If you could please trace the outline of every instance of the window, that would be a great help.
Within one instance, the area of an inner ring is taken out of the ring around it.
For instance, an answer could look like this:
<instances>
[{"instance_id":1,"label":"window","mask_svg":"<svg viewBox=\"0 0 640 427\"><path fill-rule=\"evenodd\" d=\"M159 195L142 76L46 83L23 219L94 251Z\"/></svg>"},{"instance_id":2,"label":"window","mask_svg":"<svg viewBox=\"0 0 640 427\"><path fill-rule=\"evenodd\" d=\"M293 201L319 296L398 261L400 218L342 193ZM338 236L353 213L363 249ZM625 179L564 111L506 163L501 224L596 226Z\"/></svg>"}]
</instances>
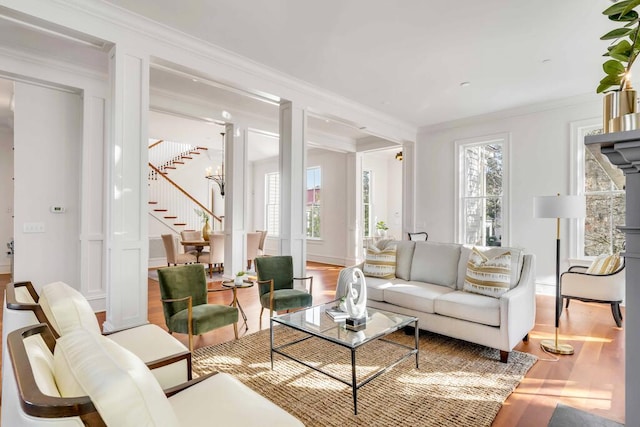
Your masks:
<instances>
[{"instance_id":1,"label":"window","mask_svg":"<svg viewBox=\"0 0 640 427\"><path fill-rule=\"evenodd\" d=\"M363 237L371 237L372 222L371 219L371 184L372 170L362 170L362 185L361 192L362 190L363 218Z\"/></svg>"},{"instance_id":2,"label":"window","mask_svg":"<svg viewBox=\"0 0 640 427\"><path fill-rule=\"evenodd\" d=\"M458 183L457 212L458 217L457 232L457 240L462 243L483 246L501 246L506 239L506 214L505 205L507 177L507 135L498 137L461 141L456 142L456 148L458 159L456 175Z\"/></svg>"},{"instance_id":3,"label":"window","mask_svg":"<svg viewBox=\"0 0 640 427\"><path fill-rule=\"evenodd\" d=\"M278 236L280 231L279 216L280 188L280 177L279 172L274 172L265 174L265 200L266 204L265 209L265 224L269 235L274 236Z\"/></svg>"},{"instance_id":4,"label":"window","mask_svg":"<svg viewBox=\"0 0 640 427\"><path fill-rule=\"evenodd\" d=\"M577 193L586 195L586 217L578 224L577 241L577 256L582 257L594 257L598 255L619 252L624 249L625 241L624 234L616 228L625 223L625 177L622 171L611 164L606 156L602 155L599 151L587 149L584 143L584 136L602 133L602 127L597 123L579 128L574 146L576 151L578 161L577 174Z\"/></svg>"},{"instance_id":5,"label":"window","mask_svg":"<svg viewBox=\"0 0 640 427\"><path fill-rule=\"evenodd\" d=\"M314 238L321 238L320 232L321 220L320 216L321 196L321 171L320 167L307 168L306 212L306 223L307 237Z\"/></svg>"}]
</instances>

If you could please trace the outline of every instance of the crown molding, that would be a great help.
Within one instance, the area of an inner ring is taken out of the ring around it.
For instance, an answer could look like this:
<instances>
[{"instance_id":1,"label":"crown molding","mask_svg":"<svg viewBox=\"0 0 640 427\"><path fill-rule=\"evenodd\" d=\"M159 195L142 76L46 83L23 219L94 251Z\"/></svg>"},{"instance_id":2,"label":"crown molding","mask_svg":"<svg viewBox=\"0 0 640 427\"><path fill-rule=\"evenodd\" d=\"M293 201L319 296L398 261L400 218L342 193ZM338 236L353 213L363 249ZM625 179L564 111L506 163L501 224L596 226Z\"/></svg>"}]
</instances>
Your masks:
<instances>
[{"instance_id":1,"label":"crown molding","mask_svg":"<svg viewBox=\"0 0 640 427\"><path fill-rule=\"evenodd\" d=\"M460 127L471 126L493 121L504 119L546 111L591 103L601 102L601 96L594 94L585 94L576 96L561 98L544 102L526 105L485 114L470 117L436 124L418 128L418 135L442 131Z\"/></svg>"},{"instance_id":2,"label":"crown molding","mask_svg":"<svg viewBox=\"0 0 640 427\"><path fill-rule=\"evenodd\" d=\"M267 91L282 88L286 89L289 93L276 95L285 97L290 96L294 101L302 97L311 108L314 101L319 100L332 106L337 106L364 114L367 127L372 129L377 123L385 125L401 134L400 138L415 139L417 129L414 124L388 115L335 93L320 88L309 83L243 56L187 34L173 28L109 3L93 0L40 0L46 3L54 3L59 8L72 10L81 15L89 15L94 19L123 30L118 34L119 40L109 40L113 34L93 34L96 27L89 22L77 22L64 13L58 15L60 23L116 43L123 42L142 36L152 43L162 43L210 62L230 67L238 73L271 84ZM260 94L260 91L239 87L237 82L221 81L242 90L246 90Z\"/></svg>"},{"instance_id":3,"label":"crown molding","mask_svg":"<svg viewBox=\"0 0 640 427\"><path fill-rule=\"evenodd\" d=\"M53 69L64 73L71 74L92 80L103 84L108 81L108 74L96 71L83 67L71 65L67 62L60 61L49 58L43 57L39 52L26 50L22 49L18 50L4 47L0 47L0 56L14 60L19 62L31 64L44 69ZM3 71L10 73L10 70L4 69Z\"/></svg>"}]
</instances>

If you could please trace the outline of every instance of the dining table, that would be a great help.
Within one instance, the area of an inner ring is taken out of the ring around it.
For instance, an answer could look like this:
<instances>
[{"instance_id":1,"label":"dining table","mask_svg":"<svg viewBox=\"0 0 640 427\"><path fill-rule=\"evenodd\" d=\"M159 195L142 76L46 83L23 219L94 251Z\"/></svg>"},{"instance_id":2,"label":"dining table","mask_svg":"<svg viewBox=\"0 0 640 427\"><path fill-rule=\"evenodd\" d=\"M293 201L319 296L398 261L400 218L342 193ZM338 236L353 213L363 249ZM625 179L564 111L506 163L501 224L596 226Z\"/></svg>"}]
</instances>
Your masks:
<instances>
[{"instance_id":1,"label":"dining table","mask_svg":"<svg viewBox=\"0 0 640 427\"><path fill-rule=\"evenodd\" d=\"M191 246L195 247L197 252L196 255L196 259L198 263L199 261L200 263L199 258L203 251L204 247L208 247L211 243L207 240L181 240L180 243L185 247Z\"/></svg>"}]
</instances>

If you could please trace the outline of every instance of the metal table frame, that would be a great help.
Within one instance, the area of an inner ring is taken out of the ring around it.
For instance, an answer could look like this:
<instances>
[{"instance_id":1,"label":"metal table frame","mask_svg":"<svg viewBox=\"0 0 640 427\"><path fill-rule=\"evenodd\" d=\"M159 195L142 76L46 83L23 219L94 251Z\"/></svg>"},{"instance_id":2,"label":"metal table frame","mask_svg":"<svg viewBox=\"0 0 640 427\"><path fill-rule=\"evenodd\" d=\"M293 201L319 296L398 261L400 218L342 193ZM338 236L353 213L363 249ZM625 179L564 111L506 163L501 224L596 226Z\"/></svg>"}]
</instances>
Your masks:
<instances>
[{"instance_id":1,"label":"metal table frame","mask_svg":"<svg viewBox=\"0 0 640 427\"><path fill-rule=\"evenodd\" d=\"M419 369L419 336L418 319L413 316L413 320L405 324L392 328L379 336L372 337L354 346L349 345L329 338L321 333L316 333L284 323L278 321L277 316L270 318L270 350L271 368L273 370L273 362L274 352L332 378L352 388L354 411L354 415L357 415L357 393L358 389L394 367L411 356L415 354L416 364L416 369ZM347 381L321 369L313 366L286 353L282 350L294 345L302 342L314 337L320 338L328 342L350 349L351 353L352 376L351 382ZM385 367L374 373L361 382L357 382L356 373L356 350L364 345L377 340L380 340L409 350L408 352ZM307 334L305 337L274 347L274 322ZM415 330L415 340L413 348L384 338L386 336L406 326L408 326L413 323ZM335 323L337 327L341 327L339 323Z\"/></svg>"}]
</instances>

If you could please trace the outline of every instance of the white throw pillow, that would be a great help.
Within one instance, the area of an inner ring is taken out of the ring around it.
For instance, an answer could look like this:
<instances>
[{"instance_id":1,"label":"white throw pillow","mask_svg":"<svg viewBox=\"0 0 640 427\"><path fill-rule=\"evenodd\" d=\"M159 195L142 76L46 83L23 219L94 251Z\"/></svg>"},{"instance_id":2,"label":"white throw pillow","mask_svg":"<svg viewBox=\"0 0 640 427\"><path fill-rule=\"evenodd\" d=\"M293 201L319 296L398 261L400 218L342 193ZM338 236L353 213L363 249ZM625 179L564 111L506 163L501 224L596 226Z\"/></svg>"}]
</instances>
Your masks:
<instances>
[{"instance_id":1,"label":"white throw pillow","mask_svg":"<svg viewBox=\"0 0 640 427\"><path fill-rule=\"evenodd\" d=\"M58 338L54 352L54 368L59 390L63 397L82 395L88 395L105 423L110 426L126 427L153 426L180 426L179 421L158 382L143 362L132 353L101 335L78 328Z\"/></svg>"},{"instance_id":2,"label":"white throw pillow","mask_svg":"<svg viewBox=\"0 0 640 427\"><path fill-rule=\"evenodd\" d=\"M463 290L465 291L498 298L510 289L511 275L511 256L510 252L505 252L490 259L474 247L469 257Z\"/></svg>"},{"instance_id":3,"label":"white throw pillow","mask_svg":"<svg viewBox=\"0 0 640 427\"><path fill-rule=\"evenodd\" d=\"M383 249L373 246L367 248L363 271L366 276L382 278L387 279L391 279L395 278L396 260L396 245L388 246Z\"/></svg>"},{"instance_id":4,"label":"white throw pillow","mask_svg":"<svg viewBox=\"0 0 640 427\"><path fill-rule=\"evenodd\" d=\"M100 328L94 312L87 300L80 292L68 285L62 282L55 282L45 285L42 289L40 293L39 303L52 326L56 331L61 336L79 327L86 329L93 332L100 333Z\"/></svg>"}]
</instances>

